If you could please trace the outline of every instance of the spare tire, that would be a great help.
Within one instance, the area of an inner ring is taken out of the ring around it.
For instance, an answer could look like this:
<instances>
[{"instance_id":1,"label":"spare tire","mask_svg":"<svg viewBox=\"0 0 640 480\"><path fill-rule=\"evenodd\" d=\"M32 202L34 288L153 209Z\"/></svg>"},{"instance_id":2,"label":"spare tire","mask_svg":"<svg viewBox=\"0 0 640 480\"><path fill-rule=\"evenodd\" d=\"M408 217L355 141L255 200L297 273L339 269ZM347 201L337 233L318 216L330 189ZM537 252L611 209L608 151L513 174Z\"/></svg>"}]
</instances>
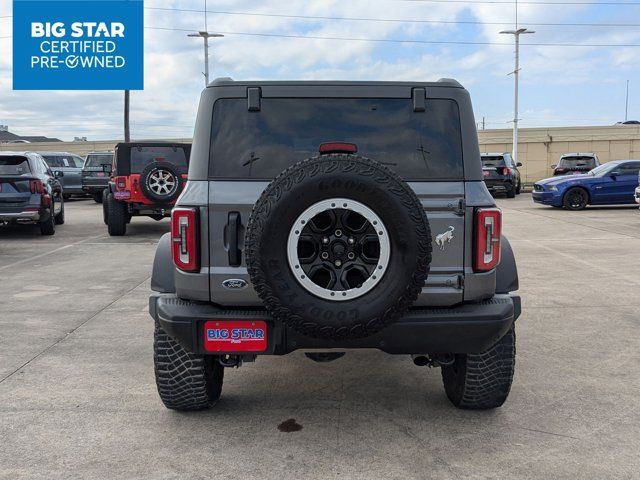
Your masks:
<instances>
[{"instance_id":1,"label":"spare tire","mask_svg":"<svg viewBox=\"0 0 640 480\"><path fill-rule=\"evenodd\" d=\"M158 203L169 203L176 199L182 191L184 183L178 167L171 163L166 162L160 163L150 163L142 172L140 178L140 184L142 192L148 199Z\"/></svg>"},{"instance_id":2,"label":"spare tire","mask_svg":"<svg viewBox=\"0 0 640 480\"><path fill-rule=\"evenodd\" d=\"M245 245L248 270L253 286L271 315L304 335L330 339L358 338L372 335L401 317L416 299L426 280L431 260L431 234L425 211L413 190L396 174L383 165L368 158L344 154L332 154L308 159L288 168L269 184L255 205L247 226Z\"/></svg>"}]
</instances>

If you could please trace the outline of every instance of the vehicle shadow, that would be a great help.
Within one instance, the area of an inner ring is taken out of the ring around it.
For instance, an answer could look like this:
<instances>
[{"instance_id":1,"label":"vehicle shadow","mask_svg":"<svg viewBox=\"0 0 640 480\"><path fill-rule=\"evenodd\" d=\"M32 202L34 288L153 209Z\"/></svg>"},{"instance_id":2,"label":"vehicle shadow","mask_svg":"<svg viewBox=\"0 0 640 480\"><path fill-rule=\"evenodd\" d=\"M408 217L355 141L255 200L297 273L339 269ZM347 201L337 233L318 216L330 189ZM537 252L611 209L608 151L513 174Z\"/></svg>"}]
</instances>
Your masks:
<instances>
[{"instance_id":1,"label":"vehicle shadow","mask_svg":"<svg viewBox=\"0 0 640 480\"><path fill-rule=\"evenodd\" d=\"M34 224L12 224L4 225L0 224L0 238L10 238L13 240L32 240L35 238L51 238L51 236L43 236L40 232L39 226Z\"/></svg>"}]
</instances>

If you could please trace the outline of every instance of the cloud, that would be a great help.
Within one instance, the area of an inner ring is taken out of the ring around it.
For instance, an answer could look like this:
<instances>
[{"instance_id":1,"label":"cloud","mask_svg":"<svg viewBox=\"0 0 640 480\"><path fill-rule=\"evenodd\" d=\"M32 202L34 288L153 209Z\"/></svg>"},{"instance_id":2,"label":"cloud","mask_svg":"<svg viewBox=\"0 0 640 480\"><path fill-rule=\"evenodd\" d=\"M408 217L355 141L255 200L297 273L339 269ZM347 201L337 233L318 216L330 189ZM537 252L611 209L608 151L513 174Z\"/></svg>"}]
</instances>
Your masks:
<instances>
[{"instance_id":1,"label":"cloud","mask_svg":"<svg viewBox=\"0 0 640 480\"><path fill-rule=\"evenodd\" d=\"M472 90L477 117L486 116L490 123L502 124L512 117L512 79L506 75L514 68L512 46L413 44L236 35L228 32L224 38L211 40L211 77L228 76L238 79L305 79L432 80L442 77L455 77ZM473 3L433 3L387 0L317 0L303 1L263 0L260 4L247 0L220 0L209 4L208 28L212 31L319 37L402 39L511 43L513 38L497 32L514 26L515 17L512 5ZM132 133L135 138L191 136L199 94L204 85L202 39L186 37L188 31L204 30L204 14L197 12L145 9L145 91L132 93ZM522 49L523 116L529 125L565 119L568 124L580 122L580 110L588 103L589 112L597 112L607 122L616 115L606 98L607 91L622 78L637 78L640 48L592 48L524 45ZM69 139L78 135L93 139L118 138L122 131L122 92L15 92L11 90L11 39L0 39L0 124L9 124L16 133L49 135ZM640 9L609 9L606 15L588 5L557 6L524 4L519 7L520 23L629 21ZM535 26L536 34L523 39L523 43L640 43L640 33L633 29L617 29ZM336 17L491 22L499 25L452 24L299 19L225 14L220 12L237 12ZM204 0L147 0L144 6L174 9L203 10ZM10 33L11 19L0 19L0 37ZM11 13L11 0L0 0L0 16ZM593 118L593 113L582 117Z\"/></svg>"}]
</instances>

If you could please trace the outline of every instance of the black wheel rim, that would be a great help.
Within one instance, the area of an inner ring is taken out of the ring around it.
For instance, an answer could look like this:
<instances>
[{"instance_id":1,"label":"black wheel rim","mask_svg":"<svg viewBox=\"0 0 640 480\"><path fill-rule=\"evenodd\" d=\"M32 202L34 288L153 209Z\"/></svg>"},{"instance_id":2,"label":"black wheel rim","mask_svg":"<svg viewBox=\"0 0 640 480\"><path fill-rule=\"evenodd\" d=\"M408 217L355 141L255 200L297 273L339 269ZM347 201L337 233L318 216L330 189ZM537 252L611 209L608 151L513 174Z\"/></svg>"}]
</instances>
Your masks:
<instances>
[{"instance_id":1,"label":"black wheel rim","mask_svg":"<svg viewBox=\"0 0 640 480\"><path fill-rule=\"evenodd\" d=\"M584 193L578 190L569 193L569 197L568 198L570 207L573 208L579 208L583 206L584 204Z\"/></svg>"},{"instance_id":2,"label":"black wheel rim","mask_svg":"<svg viewBox=\"0 0 640 480\"><path fill-rule=\"evenodd\" d=\"M305 211L294 224L289 236L288 253L289 262L295 276L305 289L317 296L330 300L345 300L357 297L366 293L378 283L386 270L390 253L388 234L381 220L367 207L355 201L346 199L330 199L314 205Z\"/></svg>"}]
</instances>

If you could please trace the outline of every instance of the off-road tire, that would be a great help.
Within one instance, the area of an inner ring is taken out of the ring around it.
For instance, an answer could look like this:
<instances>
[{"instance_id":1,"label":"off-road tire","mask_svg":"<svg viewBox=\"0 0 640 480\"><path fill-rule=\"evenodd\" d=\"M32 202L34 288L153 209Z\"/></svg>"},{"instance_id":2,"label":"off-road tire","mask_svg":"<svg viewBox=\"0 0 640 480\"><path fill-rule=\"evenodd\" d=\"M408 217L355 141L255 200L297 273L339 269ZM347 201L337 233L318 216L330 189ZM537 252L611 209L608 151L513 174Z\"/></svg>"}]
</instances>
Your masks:
<instances>
[{"instance_id":1,"label":"off-road tire","mask_svg":"<svg viewBox=\"0 0 640 480\"><path fill-rule=\"evenodd\" d=\"M96 193L92 194L93 200L97 203L103 203L104 200L102 192L98 193Z\"/></svg>"},{"instance_id":2,"label":"off-road tire","mask_svg":"<svg viewBox=\"0 0 640 480\"><path fill-rule=\"evenodd\" d=\"M113 196L113 194L109 194L105 201L108 203L107 208L107 222L108 232L110 236L122 236L126 234L126 228L128 216L125 203L117 200Z\"/></svg>"},{"instance_id":3,"label":"off-road tire","mask_svg":"<svg viewBox=\"0 0 640 480\"><path fill-rule=\"evenodd\" d=\"M563 205L566 209L575 211L582 210L588 205L589 199L589 195L586 190L580 187L572 187L566 191L563 197ZM573 202L574 195L579 195L583 201L577 202Z\"/></svg>"},{"instance_id":4,"label":"off-road tire","mask_svg":"<svg viewBox=\"0 0 640 480\"><path fill-rule=\"evenodd\" d=\"M179 196L183 189L184 185L184 181L180 173L180 169L174 164L167 162L158 163L154 162L146 166L140 174L140 187L145 197L154 202L161 203L169 203L175 200ZM166 195L161 195L153 191L150 186L149 181L151 174L157 170L165 170L175 177L177 185L174 191Z\"/></svg>"},{"instance_id":5,"label":"off-road tire","mask_svg":"<svg viewBox=\"0 0 640 480\"><path fill-rule=\"evenodd\" d=\"M103 190L103 201L102 205L103 213L103 221L105 225L108 225L108 208L109 202L105 200L107 200L110 193L108 189Z\"/></svg>"},{"instance_id":6,"label":"off-road tire","mask_svg":"<svg viewBox=\"0 0 640 480\"><path fill-rule=\"evenodd\" d=\"M488 350L479 354L457 354L452 365L442 367L442 377L446 394L452 404L461 409L491 409L499 407L504 403L508 396L514 375L516 347L516 340L515 331L513 326L497 343Z\"/></svg>"},{"instance_id":7,"label":"off-road tire","mask_svg":"<svg viewBox=\"0 0 640 480\"><path fill-rule=\"evenodd\" d=\"M154 334L154 366L157 389L163 404L170 409L185 411L206 409L214 405L220 397L222 388L224 373L224 368L218 361L217 357L208 355L196 355L188 352L177 342L163 331L156 319Z\"/></svg>"},{"instance_id":8,"label":"off-road tire","mask_svg":"<svg viewBox=\"0 0 640 480\"><path fill-rule=\"evenodd\" d=\"M61 208L60 212L56 215L55 214L54 220L56 225L61 225L65 223L65 207L64 200L61 200Z\"/></svg>"},{"instance_id":9,"label":"off-road tire","mask_svg":"<svg viewBox=\"0 0 640 480\"><path fill-rule=\"evenodd\" d=\"M343 154L332 154L310 158L288 168L270 183L256 203L248 223L245 238L246 261L252 284L268 311L276 318L302 334L316 338L337 339L360 338L372 335L400 318L417 298L425 283L431 260L432 239L428 220L421 204L415 193L397 174L378 162L359 156ZM343 301L333 301L314 296L301 285L291 271L287 255L287 238L296 219L306 209L317 202L340 197L360 202L375 212L386 226L391 246L391 254L388 267L383 276L373 288L357 298Z\"/></svg>"},{"instance_id":10,"label":"off-road tire","mask_svg":"<svg viewBox=\"0 0 640 480\"><path fill-rule=\"evenodd\" d=\"M39 222L40 231L42 236L50 236L55 234L56 227L55 223L54 208L55 204L52 200L51 213L46 220Z\"/></svg>"}]
</instances>

